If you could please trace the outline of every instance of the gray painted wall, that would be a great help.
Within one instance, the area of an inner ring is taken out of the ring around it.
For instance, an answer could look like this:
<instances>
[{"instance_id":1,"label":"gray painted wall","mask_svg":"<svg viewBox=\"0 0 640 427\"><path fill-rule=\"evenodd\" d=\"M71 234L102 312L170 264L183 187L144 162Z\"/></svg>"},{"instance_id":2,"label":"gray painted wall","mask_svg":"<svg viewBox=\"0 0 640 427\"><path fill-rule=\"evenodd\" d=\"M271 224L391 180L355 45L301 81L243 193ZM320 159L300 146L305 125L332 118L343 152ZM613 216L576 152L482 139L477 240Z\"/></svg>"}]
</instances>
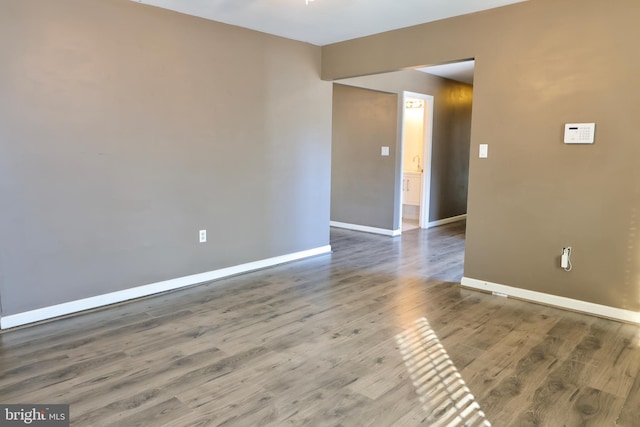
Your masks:
<instances>
[{"instance_id":1,"label":"gray painted wall","mask_svg":"<svg viewBox=\"0 0 640 427\"><path fill-rule=\"evenodd\" d=\"M3 316L192 274L323 246L329 243L331 84L319 80L321 48L121 0L3 0L0 4L0 258L0 292ZM198 244L198 229L207 229L209 243Z\"/></svg>"},{"instance_id":2,"label":"gray painted wall","mask_svg":"<svg viewBox=\"0 0 640 427\"><path fill-rule=\"evenodd\" d=\"M390 93L334 84L333 98L332 148L331 220L341 222L389 230L393 228L394 181L397 158L394 151L397 134L397 95ZM390 156L381 156L381 146L390 146Z\"/></svg>"},{"instance_id":3,"label":"gray painted wall","mask_svg":"<svg viewBox=\"0 0 640 427\"><path fill-rule=\"evenodd\" d=\"M402 179L401 164L401 141L402 99L403 90L434 96L434 108L432 146L431 197L429 221L434 221L467 213L467 201L470 139L471 132L472 86L454 81L412 70L395 72L339 80L341 84L379 90L398 94L398 133L391 149L396 155L394 197L395 203L391 203L384 208L393 210L393 229L400 229L399 201L401 197L400 184Z\"/></svg>"},{"instance_id":4,"label":"gray painted wall","mask_svg":"<svg viewBox=\"0 0 640 427\"><path fill-rule=\"evenodd\" d=\"M434 101L434 131L432 151L431 200L429 220L433 221L448 218L467 213L467 202L469 178L471 123L473 88L468 85L452 81L448 81L440 86Z\"/></svg>"},{"instance_id":5,"label":"gray painted wall","mask_svg":"<svg viewBox=\"0 0 640 427\"><path fill-rule=\"evenodd\" d=\"M640 3L636 0L562 0L535 0L403 29L323 47L323 78L337 79L475 57L474 99L465 266L465 277L640 312L640 244L637 233L640 208L640 129L634 125L640 115L640 85L636 84L640 63L638 51ZM564 123L596 122L596 140L594 145L564 145L563 138ZM571 244L573 269L569 274L560 268L560 249ZM478 145L489 144L489 159L478 159Z\"/></svg>"}]
</instances>

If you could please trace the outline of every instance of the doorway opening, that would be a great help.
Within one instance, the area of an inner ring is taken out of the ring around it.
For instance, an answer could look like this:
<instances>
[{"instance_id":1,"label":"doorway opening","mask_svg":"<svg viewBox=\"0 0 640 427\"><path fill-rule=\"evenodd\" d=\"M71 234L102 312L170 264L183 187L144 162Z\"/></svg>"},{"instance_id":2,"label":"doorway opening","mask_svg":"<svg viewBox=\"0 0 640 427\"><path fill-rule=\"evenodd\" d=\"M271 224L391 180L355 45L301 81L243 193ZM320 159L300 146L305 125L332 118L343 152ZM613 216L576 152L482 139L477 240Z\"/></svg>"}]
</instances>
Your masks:
<instances>
[{"instance_id":1,"label":"doorway opening","mask_svg":"<svg viewBox=\"0 0 640 427\"><path fill-rule=\"evenodd\" d=\"M401 141L402 147L401 168L402 174L401 185L400 212L402 231L406 231L417 228L427 228L429 221L431 174L433 111L434 96L414 92L404 91L402 101L402 120Z\"/></svg>"}]
</instances>

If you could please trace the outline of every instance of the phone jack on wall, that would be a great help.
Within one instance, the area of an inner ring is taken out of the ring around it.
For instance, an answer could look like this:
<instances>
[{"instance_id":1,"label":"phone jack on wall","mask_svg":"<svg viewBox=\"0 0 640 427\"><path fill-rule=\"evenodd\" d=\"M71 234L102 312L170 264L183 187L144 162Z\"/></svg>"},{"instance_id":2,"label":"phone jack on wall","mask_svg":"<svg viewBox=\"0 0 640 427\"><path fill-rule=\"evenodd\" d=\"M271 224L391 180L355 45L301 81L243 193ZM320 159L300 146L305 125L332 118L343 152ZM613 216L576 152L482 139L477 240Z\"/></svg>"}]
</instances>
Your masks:
<instances>
[{"instance_id":1,"label":"phone jack on wall","mask_svg":"<svg viewBox=\"0 0 640 427\"><path fill-rule=\"evenodd\" d=\"M572 248L570 247L564 247L562 248L561 261L561 267L564 271L568 271L567 272L572 270L571 256Z\"/></svg>"}]
</instances>

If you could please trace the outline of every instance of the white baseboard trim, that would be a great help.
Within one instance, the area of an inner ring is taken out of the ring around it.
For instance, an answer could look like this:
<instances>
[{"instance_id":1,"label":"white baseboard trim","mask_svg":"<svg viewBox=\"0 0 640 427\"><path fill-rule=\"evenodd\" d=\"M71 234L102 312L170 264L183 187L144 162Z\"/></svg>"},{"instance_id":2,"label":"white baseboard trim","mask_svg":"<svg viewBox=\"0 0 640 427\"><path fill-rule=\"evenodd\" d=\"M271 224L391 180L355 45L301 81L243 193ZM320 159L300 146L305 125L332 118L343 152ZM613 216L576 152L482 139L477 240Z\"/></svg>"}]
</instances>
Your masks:
<instances>
[{"instance_id":1,"label":"white baseboard trim","mask_svg":"<svg viewBox=\"0 0 640 427\"><path fill-rule=\"evenodd\" d=\"M475 279L463 277L460 284L464 287L482 290L533 302L602 317L636 324L640 324L640 313L632 311L598 304L529 290L523 289Z\"/></svg>"},{"instance_id":2,"label":"white baseboard trim","mask_svg":"<svg viewBox=\"0 0 640 427\"><path fill-rule=\"evenodd\" d=\"M401 235L401 229L391 230L359 225L333 221L330 221L330 226L340 228L371 233L378 234L395 237Z\"/></svg>"},{"instance_id":3,"label":"white baseboard trim","mask_svg":"<svg viewBox=\"0 0 640 427\"><path fill-rule=\"evenodd\" d=\"M78 300L2 317L0 319L0 330L28 324L109 305L133 299L139 298L203 283L280 264L331 252L331 245L325 246L285 255L202 273L182 277L159 282Z\"/></svg>"},{"instance_id":4,"label":"white baseboard trim","mask_svg":"<svg viewBox=\"0 0 640 427\"><path fill-rule=\"evenodd\" d=\"M467 214L464 214L452 217L434 221L432 221L427 224L427 228L430 228L439 226L459 221L464 220L467 218Z\"/></svg>"}]
</instances>

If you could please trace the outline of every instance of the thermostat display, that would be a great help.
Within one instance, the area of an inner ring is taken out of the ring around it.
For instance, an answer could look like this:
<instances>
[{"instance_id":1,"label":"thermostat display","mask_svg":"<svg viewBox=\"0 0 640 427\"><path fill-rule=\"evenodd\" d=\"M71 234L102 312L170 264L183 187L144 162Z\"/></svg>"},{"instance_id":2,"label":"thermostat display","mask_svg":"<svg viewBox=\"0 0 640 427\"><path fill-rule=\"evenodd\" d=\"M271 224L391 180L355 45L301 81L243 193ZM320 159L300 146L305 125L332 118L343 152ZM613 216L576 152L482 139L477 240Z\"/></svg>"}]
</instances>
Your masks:
<instances>
[{"instance_id":1,"label":"thermostat display","mask_svg":"<svg viewBox=\"0 0 640 427\"><path fill-rule=\"evenodd\" d=\"M564 141L565 144L590 144L594 143L595 129L595 123L572 123L568 124L565 124Z\"/></svg>"}]
</instances>

